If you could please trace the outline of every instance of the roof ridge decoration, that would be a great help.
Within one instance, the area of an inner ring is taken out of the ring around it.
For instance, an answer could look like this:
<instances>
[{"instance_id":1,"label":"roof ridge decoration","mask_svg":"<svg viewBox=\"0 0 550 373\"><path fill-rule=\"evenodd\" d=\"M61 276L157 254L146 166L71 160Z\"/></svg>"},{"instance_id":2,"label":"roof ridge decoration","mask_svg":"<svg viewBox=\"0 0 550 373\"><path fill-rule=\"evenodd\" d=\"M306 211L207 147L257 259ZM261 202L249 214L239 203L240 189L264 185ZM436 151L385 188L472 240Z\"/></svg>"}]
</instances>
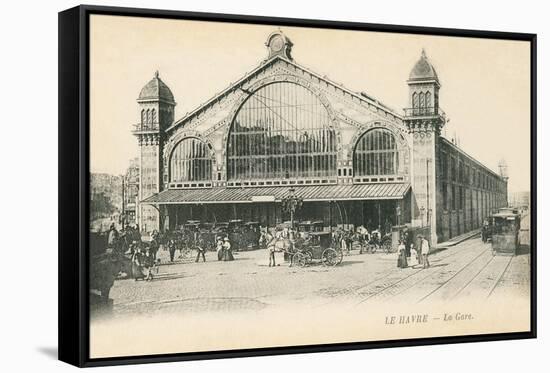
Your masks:
<instances>
[{"instance_id":1,"label":"roof ridge decoration","mask_svg":"<svg viewBox=\"0 0 550 373\"><path fill-rule=\"evenodd\" d=\"M281 56L286 58L292 61L291 51L293 44L289 38L285 35L280 28L268 35L267 40L265 44L268 49L269 54L267 58L270 59L276 56Z\"/></svg>"}]
</instances>

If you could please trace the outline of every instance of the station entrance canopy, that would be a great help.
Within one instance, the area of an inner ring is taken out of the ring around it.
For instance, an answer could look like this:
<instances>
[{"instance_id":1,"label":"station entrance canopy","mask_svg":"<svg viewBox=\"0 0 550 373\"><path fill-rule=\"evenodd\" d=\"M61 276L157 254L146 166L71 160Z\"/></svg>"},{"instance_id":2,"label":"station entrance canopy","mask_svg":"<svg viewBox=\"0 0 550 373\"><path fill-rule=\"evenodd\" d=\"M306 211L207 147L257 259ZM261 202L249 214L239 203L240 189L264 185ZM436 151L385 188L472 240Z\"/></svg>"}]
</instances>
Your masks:
<instances>
[{"instance_id":1,"label":"station entrance canopy","mask_svg":"<svg viewBox=\"0 0 550 373\"><path fill-rule=\"evenodd\" d=\"M141 201L140 203L156 205L185 204L206 204L239 203L279 202L289 194L289 189L293 188L295 197L303 198L303 202L379 200L391 200L402 199L410 188L410 183L378 183L376 184L332 185L300 186L292 185L286 187L257 187L235 188L219 187L199 189L170 189L151 196Z\"/></svg>"}]
</instances>

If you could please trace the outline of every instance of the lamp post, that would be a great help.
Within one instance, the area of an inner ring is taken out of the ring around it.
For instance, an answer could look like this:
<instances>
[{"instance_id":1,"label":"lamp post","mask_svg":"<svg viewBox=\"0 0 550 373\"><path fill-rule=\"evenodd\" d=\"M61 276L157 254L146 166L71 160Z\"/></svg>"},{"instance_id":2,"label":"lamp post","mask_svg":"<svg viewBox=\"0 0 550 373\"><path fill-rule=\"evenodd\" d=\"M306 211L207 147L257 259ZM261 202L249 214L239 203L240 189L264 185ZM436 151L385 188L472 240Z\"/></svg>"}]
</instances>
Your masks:
<instances>
[{"instance_id":1,"label":"lamp post","mask_svg":"<svg viewBox=\"0 0 550 373\"><path fill-rule=\"evenodd\" d=\"M282 210L290 214L291 223L291 227L294 228L294 216L296 211L302 206L303 202L303 198L299 197L295 195L295 189L290 187L288 196L284 197L281 202L282 202Z\"/></svg>"}]
</instances>

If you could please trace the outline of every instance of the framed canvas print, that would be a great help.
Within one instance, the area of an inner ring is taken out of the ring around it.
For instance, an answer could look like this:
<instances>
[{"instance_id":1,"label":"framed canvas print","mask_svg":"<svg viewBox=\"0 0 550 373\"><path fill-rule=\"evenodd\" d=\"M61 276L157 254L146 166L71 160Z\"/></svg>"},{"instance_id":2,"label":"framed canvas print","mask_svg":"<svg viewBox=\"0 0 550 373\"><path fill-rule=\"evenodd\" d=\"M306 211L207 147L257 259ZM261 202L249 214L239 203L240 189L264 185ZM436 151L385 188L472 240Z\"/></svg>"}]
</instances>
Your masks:
<instances>
[{"instance_id":1,"label":"framed canvas print","mask_svg":"<svg viewBox=\"0 0 550 373\"><path fill-rule=\"evenodd\" d=\"M59 359L80 366L119 364L525 338L536 336L536 199L535 180L536 34L495 32L89 6L82 6L59 13Z\"/></svg>"}]
</instances>

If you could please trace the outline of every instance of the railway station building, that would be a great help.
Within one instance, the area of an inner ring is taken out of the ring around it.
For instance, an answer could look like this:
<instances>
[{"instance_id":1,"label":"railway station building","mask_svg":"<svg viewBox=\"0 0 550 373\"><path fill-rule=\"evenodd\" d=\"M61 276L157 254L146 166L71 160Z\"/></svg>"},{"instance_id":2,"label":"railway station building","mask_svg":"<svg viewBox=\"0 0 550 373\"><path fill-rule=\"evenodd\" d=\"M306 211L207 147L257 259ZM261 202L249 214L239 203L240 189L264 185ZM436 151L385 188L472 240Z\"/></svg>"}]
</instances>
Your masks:
<instances>
[{"instance_id":1,"label":"railway station building","mask_svg":"<svg viewBox=\"0 0 550 373\"><path fill-rule=\"evenodd\" d=\"M398 112L365 93L355 92L295 62L292 57L293 43L278 29L267 37L267 57L252 71L180 119L174 117L175 98L168 86L157 73L142 89L137 100L139 120L133 132L140 145L139 223L143 230L175 228L189 220L221 222L237 219L260 222L263 226L272 226L289 219L281 209L281 200L290 195L301 198L304 204L296 213L296 220L323 221L325 226L366 226L370 229L387 224L427 227L432 243L440 242L480 227L484 218L497 208L507 205L507 180L467 154L440 134L447 117L439 106L440 79L424 50L402 86L409 98L408 107Z\"/></svg>"}]
</instances>

